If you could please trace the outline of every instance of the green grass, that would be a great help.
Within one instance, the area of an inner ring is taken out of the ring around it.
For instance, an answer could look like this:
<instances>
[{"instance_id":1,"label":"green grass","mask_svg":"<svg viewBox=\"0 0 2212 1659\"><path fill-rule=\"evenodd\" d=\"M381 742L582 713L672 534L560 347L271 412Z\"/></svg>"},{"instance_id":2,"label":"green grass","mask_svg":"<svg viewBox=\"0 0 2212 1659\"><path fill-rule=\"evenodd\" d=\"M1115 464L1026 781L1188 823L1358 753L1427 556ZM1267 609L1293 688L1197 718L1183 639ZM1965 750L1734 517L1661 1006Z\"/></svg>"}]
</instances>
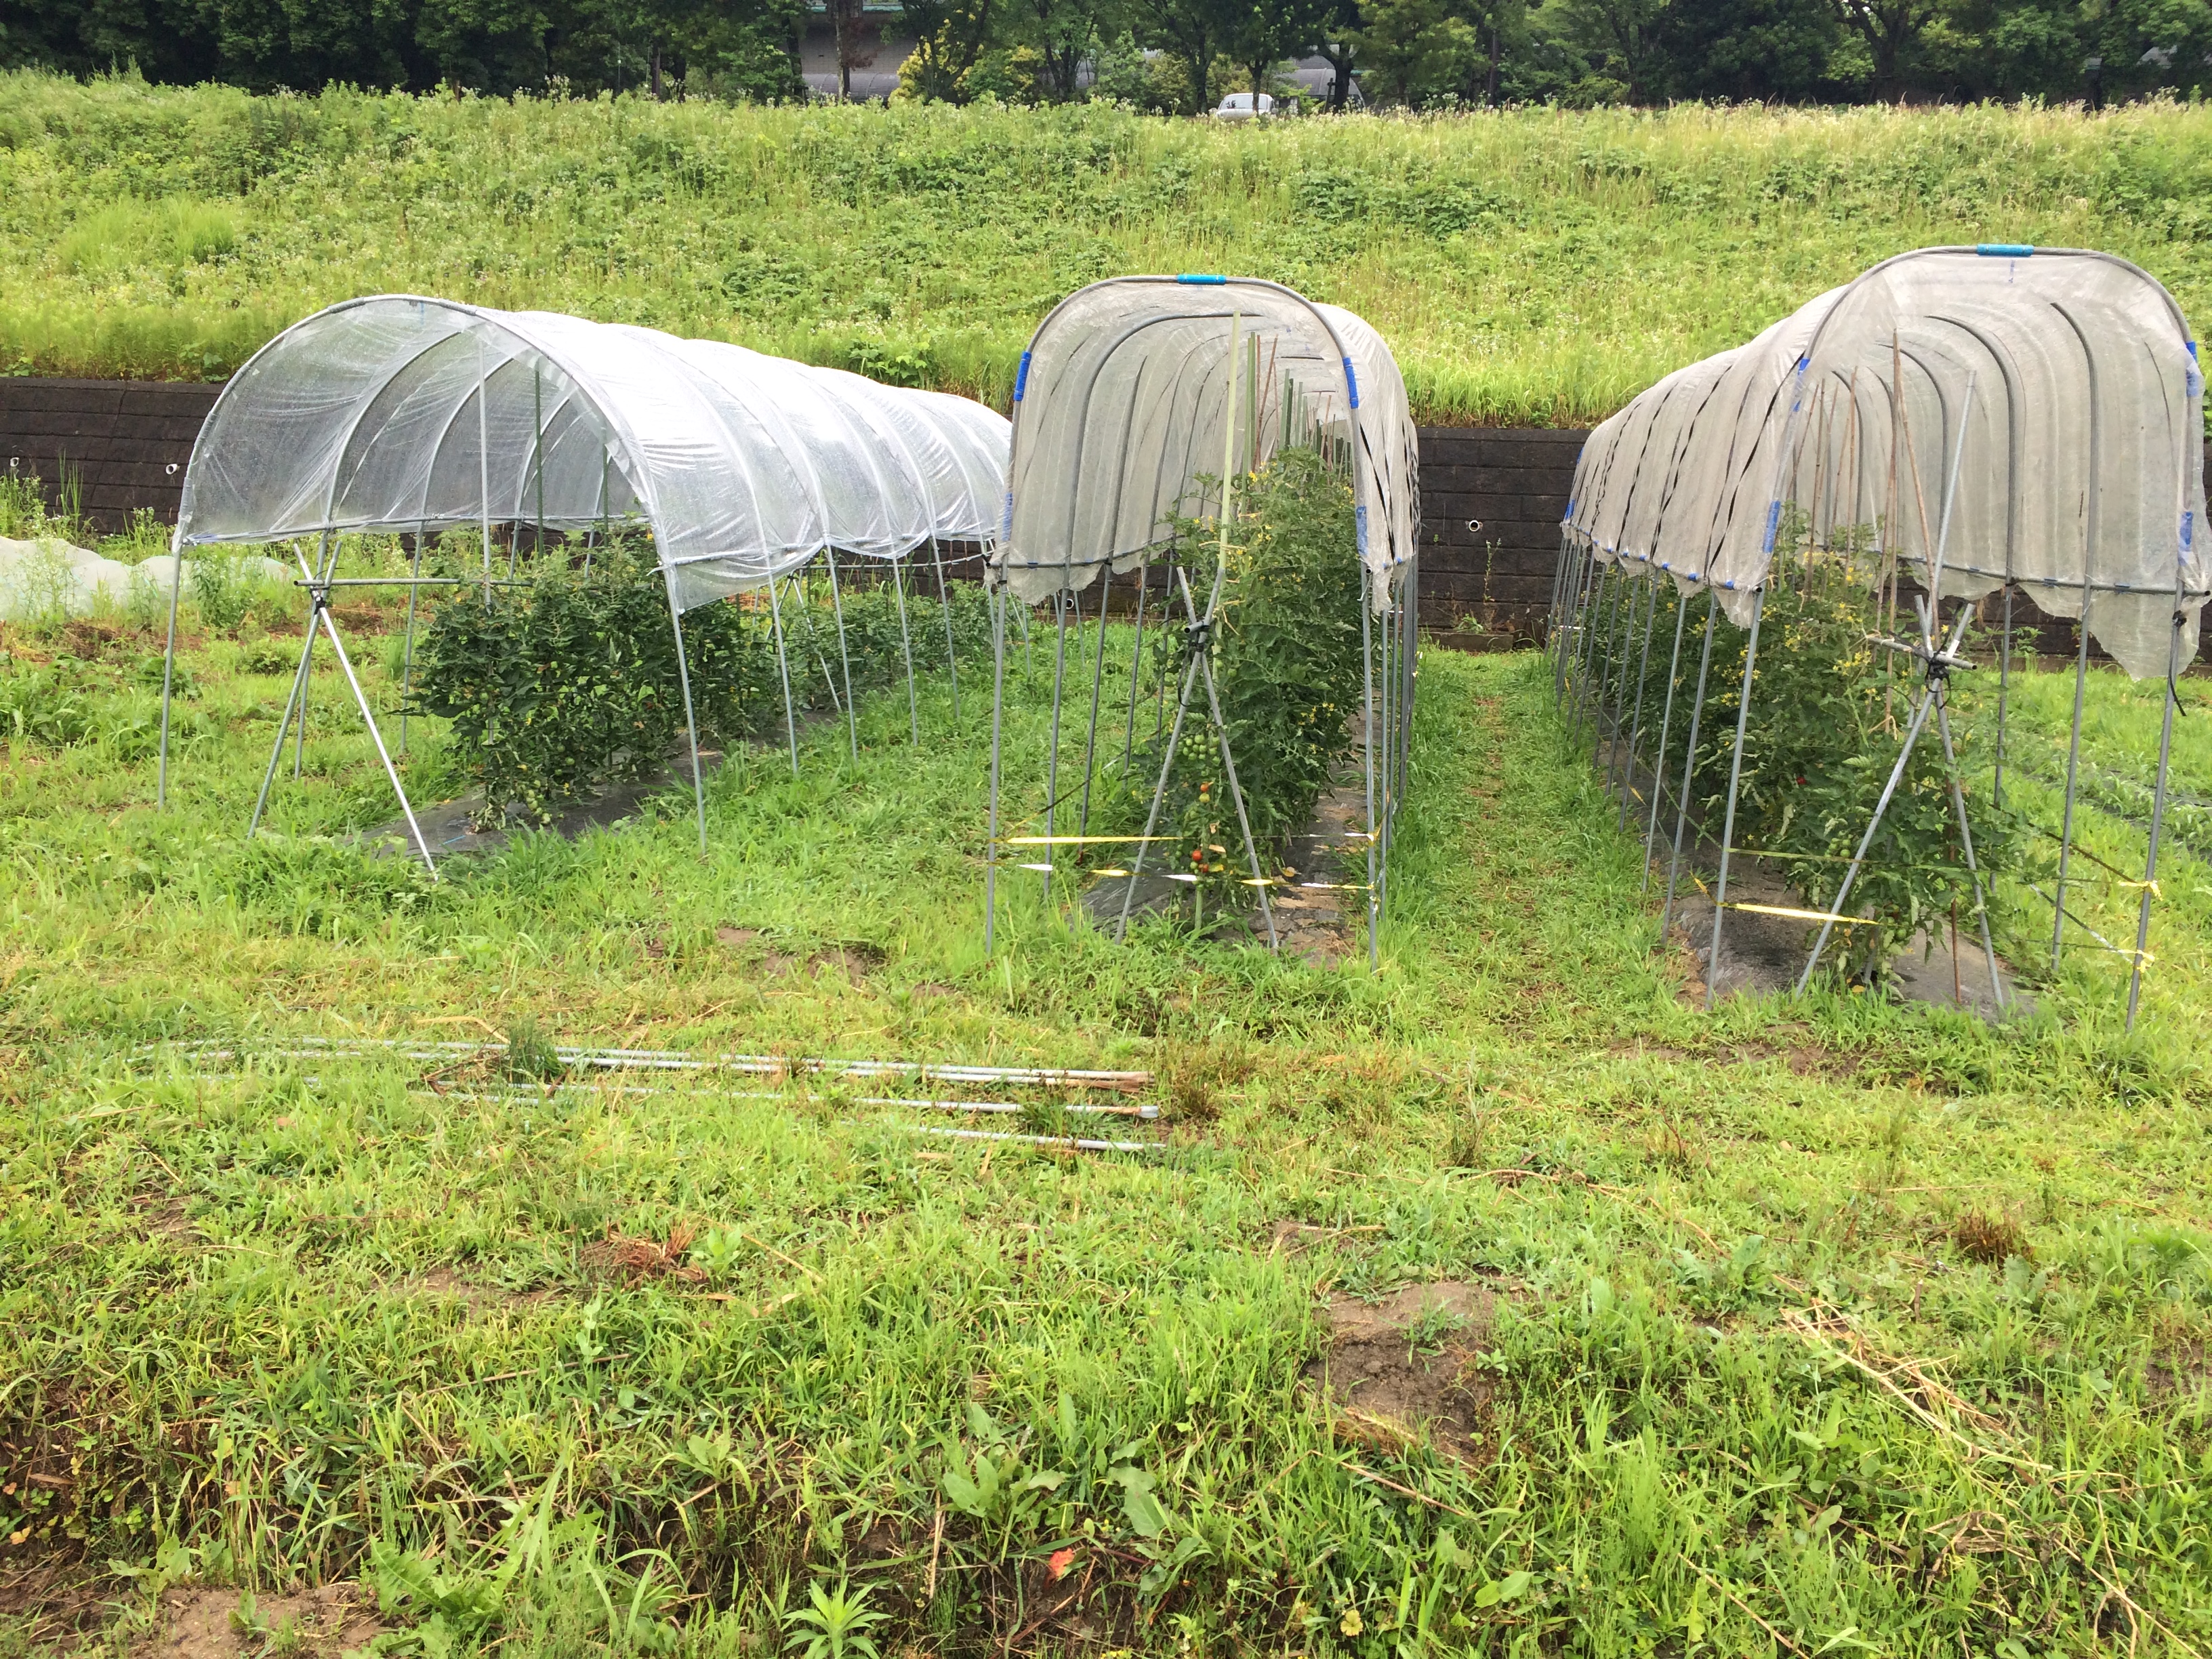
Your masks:
<instances>
[{"instance_id":1,"label":"green grass","mask_svg":"<svg viewBox=\"0 0 2212 1659\"><path fill-rule=\"evenodd\" d=\"M1465 117L1350 118L1237 127L1143 118L1109 109L769 108L330 94L259 99L230 88L171 89L17 73L0 80L0 365L19 372L220 378L283 325L332 301L402 290L639 323L1006 400L1018 352L1055 301L1096 277L1131 270L1226 270L1273 277L1367 315L1397 353L1419 413L1428 421L1558 424L1592 422L1675 366L1733 344L1885 255L1928 243L1992 240L2100 246L2138 260L2203 319L2212 116L2198 106L2135 106L2096 117L2039 109L1522 111Z\"/></svg>"},{"instance_id":2,"label":"green grass","mask_svg":"<svg viewBox=\"0 0 2212 1659\"><path fill-rule=\"evenodd\" d=\"M815 1588L865 1597L884 1652L1696 1653L1830 1652L2049 1655L2212 1642L2208 1455L2207 866L2175 847L2142 1033L2119 1036L2114 960L2076 949L2036 1019L2002 1030L1859 996L1686 1008L1609 802L1559 735L1540 659L1428 654L1382 970L1311 969L1154 927L1122 948L1060 925L1016 883L995 960L980 950L985 703L927 687L917 751L897 692L868 702L857 763L819 726L798 780L775 752L740 757L714 781L703 859L683 797L619 833L526 838L431 885L323 837L388 816L373 755L321 674L302 781L279 780L270 838L239 842L284 691L283 641L190 629L191 734L162 816L137 740L10 741L0 783L0 1586L42 1572L115 1603L114 1645L171 1579L253 1589L365 1576L407 1605L387 1621L460 1652L773 1652ZM1162 1154L1096 1159L917 1139L848 1085L626 1097L581 1086L435 1098L398 1062L287 1062L265 1052L299 1034L466 1036L515 1030L570 1042L1157 1068L1178 1110ZM1476 1455L1375 1442L1300 1386L1327 1340L1316 1304L1451 1278L1494 1291ZM2098 675L2089 753L2134 779L2154 705ZM94 714L140 698L152 633L125 631L71 674ZM2014 716L2048 769L2071 678L2024 677ZM1034 778L1048 678L1017 679L1009 775ZM690 1247L696 1278L617 1270L609 1237ZM1969 1212L2015 1229L2011 1261L1966 1255ZM191 1036L240 1046L235 1067L139 1052ZM0 1654L59 1638L16 1601ZM2089 842L2123 865L2140 842L2092 810ZM410 769L434 793L439 739L420 722ZM356 650L388 707L390 637ZM2201 714L2183 721L2193 776L2206 776ZM56 646L15 638L8 681Z\"/></svg>"}]
</instances>

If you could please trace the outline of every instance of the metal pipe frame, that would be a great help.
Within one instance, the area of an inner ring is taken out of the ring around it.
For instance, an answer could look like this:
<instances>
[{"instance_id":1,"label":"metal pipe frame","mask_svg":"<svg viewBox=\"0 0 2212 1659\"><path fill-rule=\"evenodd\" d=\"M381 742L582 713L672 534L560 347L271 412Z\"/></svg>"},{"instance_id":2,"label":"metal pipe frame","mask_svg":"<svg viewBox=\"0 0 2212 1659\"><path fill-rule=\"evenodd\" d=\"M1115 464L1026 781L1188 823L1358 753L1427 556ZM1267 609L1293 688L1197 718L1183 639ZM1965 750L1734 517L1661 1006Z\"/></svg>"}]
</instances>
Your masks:
<instances>
[{"instance_id":1,"label":"metal pipe frame","mask_svg":"<svg viewBox=\"0 0 2212 1659\"><path fill-rule=\"evenodd\" d=\"M1678 593L1674 596L1677 616L1664 708L1655 757L1653 790L1644 843L1645 850L1641 891L1648 893L1661 807L1664 798L1668 743L1671 729L1671 717L1680 677L1681 647L1689 606L1686 599Z\"/></svg>"},{"instance_id":2,"label":"metal pipe frame","mask_svg":"<svg viewBox=\"0 0 2212 1659\"><path fill-rule=\"evenodd\" d=\"M1706 1006L1709 1012L1716 1006L1717 993L1717 981L1719 966L1734 826L1749 709L1751 705L1765 593L1763 586L1754 592L1753 619L1750 625L1723 831L1714 905L1714 916L1706 988Z\"/></svg>"},{"instance_id":3,"label":"metal pipe frame","mask_svg":"<svg viewBox=\"0 0 2212 1659\"><path fill-rule=\"evenodd\" d=\"M1644 690L1649 672L1650 640L1655 622L1659 574L1647 568L1642 580L1649 591L1645 608L1645 620L1636 681L1634 708L1626 755L1621 763L1620 807L1618 828L1625 833L1634 782L1633 772L1637 745L1640 740Z\"/></svg>"},{"instance_id":4,"label":"metal pipe frame","mask_svg":"<svg viewBox=\"0 0 2212 1659\"><path fill-rule=\"evenodd\" d=\"M823 554L827 564L833 603L833 612L837 630L844 695L845 712L848 717L851 757L857 763L857 711L850 681L848 647L842 607L842 599L834 547L824 544Z\"/></svg>"},{"instance_id":5,"label":"metal pipe frame","mask_svg":"<svg viewBox=\"0 0 2212 1659\"><path fill-rule=\"evenodd\" d=\"M987 594L993 618L994 694L993 702L990 775L986 861L985 957L993 954L995 940L995 896L1000 831L1000 807L1005 666L1005 619L1009 594L1002 583Z\"/></svg>"}]
</instances>

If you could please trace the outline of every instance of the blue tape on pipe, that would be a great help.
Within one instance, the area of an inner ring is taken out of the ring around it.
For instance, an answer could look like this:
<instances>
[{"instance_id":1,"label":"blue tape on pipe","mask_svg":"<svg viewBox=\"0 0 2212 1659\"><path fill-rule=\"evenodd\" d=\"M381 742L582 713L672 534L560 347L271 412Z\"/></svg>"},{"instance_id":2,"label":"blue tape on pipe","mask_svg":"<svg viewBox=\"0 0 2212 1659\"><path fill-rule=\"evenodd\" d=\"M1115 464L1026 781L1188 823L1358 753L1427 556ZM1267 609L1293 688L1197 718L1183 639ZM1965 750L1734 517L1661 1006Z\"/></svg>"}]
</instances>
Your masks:
<instances>
[{"instance_id":1,"label":"blue tape on pipe","mask_svg":"<svg viewBox=\"0 0 2212 1659\"><path fill-rule=\"evenodd\" d=\"M1778 499L1771 502L1763 538L1762 553L1770 556L1772 553L1777 538L1781 502Z\"/></svg>"},{"instance_id":2,"label":"blue tape on pipe","mask_svg":"<svg viewBox=\"0 0 2212 1659\"><path fill-rule=\"evenodd\" d=\"M2037 252L2033 245L1990 243L1976 245L1975 252L1984 257L2025 258L2033 256Z\"/></svg>"},{"instance_id":3,"label":"blue tape on pipe","mask_svg":"<svg viewBox=\"0 0 2212 1659\"><path fill-rule=\"evenodd\" d=\"M1012 401L1018 403L1022 401L1024 394L1026 381L1031 362L1031 351L1024 350L1022 354L1019 361Z\"/></svg>"},{"instance_id":4,"label":"blue tape on pipe","mask_svg":"<svg viewBox=\"0 0 2212 1659\"><path fill-rule=\"evenodd\" d=\"M1342 359L1351 407L1356 409L1359 407L1359 398L1355 371L1351 359L1347 356Z\"/></svg>"},{"instance_id":5,"label":"blue tape on pipe","mask_svg":"<svg viewBox=\"0 0 2212 1659\"><path fill-rule=\"evenodd\" d=\"M2191 550L2193 543L2193 511L2185 511L2181 519L2179 543L2183 556L2186 558Z\"/></svg>"},{"instance_id":6,"label":"blue tape on pipe","mask_svg":"<svg viewBox=\"0 0 2212 1659\"><path fill-rule=\"evenodd\" d=\"M1178 283L1201 285L1224 285L1227 278L1221 275L1186 273L1179 275L1175 279Z\"/></svg>"}]
</instances>

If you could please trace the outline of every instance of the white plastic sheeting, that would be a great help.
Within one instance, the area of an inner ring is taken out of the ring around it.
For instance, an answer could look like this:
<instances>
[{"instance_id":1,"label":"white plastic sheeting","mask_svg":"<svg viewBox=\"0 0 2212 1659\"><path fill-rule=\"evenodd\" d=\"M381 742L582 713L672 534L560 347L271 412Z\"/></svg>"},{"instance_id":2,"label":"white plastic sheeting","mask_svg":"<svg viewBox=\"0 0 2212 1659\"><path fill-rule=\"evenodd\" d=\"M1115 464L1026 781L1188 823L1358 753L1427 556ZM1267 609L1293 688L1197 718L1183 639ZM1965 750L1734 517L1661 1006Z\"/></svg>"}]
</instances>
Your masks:
<instances>
[{"instance_id":1,"label":"white plastic sheeting","mask_svg":"<svg viewBox=\"0 0 2212 1659\"><path fill-rule=\"evenodd\" d=\"M1592 432L1579 465L1565 528L1600 558L1670 573L1685 592L1711 583L1732 620L1747 623L1778 533L1808 531L1825 546L1851 531L1947 595L1977 599L2014 581L2049 615L2087 619L2088 632L2132 677L2167 674L2171 653L2194 657L2200 613L2212 585L2197 530L2204 520L2203 385L2194 343L2178 306L2157 281L2121 258L2078 249L1934 248L1898 256L1814 301L1746 344L1672 374Z\"/></svg>"},{"instance_id":2,"label":"white plastic sheeting","mask_svg":"<svg viewBox=\"0 0 2212 1659\"><path fill-rule=\"evenodd\" d=\"M825 549L892 560L931 540L987 540L996 528L1011 428L1005 418L971 399L899 388L723 344L546 313L508 313L426 297L378 296L341 303L297 323L257 354L228 383L198 438L185 486L176 544L271 541L331 531L438 529L469 523L530 523L570 530L641 517L650 523L678 611L763 585Z\"/></svg>"},{"instance_id":3,"label":"white plastic sheeting","mask_svg":"<svg viewBox=\"0 0 2212 1659\"><path fill-rule=\"evenodd\" d=\"M1386 605L1390 573L1416 554L1418 448L1403 380L1382 338L1358 316L1257 278L1147 276L1111 278L1083 289L1062 302L1039 327L1018 375L1005 532L994 562L1014 594L1029 603L1088 587L1107 568L1126 573L1168 536L1173 517L1198 517L1215 504L1226 442L1243 465L1261 465L1282 446L1320 440L1342 444L1352 461L1361 547L1375 609ZM1232 323L1242 357L1234 437L1224 432Z\"/></svg>"}]
</instances>

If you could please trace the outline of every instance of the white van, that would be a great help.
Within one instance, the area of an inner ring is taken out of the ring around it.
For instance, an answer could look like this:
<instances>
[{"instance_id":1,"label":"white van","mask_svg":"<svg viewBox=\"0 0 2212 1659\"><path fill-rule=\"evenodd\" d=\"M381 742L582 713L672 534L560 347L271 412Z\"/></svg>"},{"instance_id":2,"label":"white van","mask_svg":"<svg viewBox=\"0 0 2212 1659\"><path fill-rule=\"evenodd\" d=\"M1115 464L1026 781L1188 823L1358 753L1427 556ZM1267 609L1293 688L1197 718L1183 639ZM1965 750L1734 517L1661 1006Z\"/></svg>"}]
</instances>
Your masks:
<instances>
[{"instance_id":1,"label":"white van","mask_svg":"<svg viewBox=\"0 0 2212 1659\"><path fill-rule=\"evenodd\" d=\"M1214 118L1233 121L1255 119L1255 94L1247 92L1229 94L1212 112ZM1275 114L1275 101L1270 94L1261 94L1258 95L1257 117L1264 118Z\"/></svg>"}]
</instances>

